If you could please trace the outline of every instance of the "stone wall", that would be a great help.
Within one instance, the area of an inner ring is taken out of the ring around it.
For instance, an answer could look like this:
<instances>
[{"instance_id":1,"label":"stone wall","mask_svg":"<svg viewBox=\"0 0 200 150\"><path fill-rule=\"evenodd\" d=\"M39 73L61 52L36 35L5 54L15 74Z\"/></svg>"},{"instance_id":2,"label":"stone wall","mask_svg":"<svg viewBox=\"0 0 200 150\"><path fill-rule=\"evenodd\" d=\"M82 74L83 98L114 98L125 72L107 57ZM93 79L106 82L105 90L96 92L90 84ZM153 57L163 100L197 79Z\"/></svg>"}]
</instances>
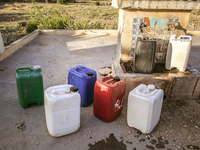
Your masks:
<instances>
[{"instance_id":1,"label":"stone wall","mask_svg":"<svg viewBox=\"0 0 200 150\"><path fill-rule=\"evenodd\" d=\"M175 73L156 73L150 74L130 73L124 73L120 65L119 61L115 60L112 65L112 75L120 77L120 79L124 79L126 82L126 88L125 99L129 98L128 97L129 92L139 85L142 84L148 85L151 84L155 85L157 89L163 89L164 93L165 99L176 100L190 100L199 99L200 97L200 72L194 68L190 66L186 68L191 72L190 74L186 74L181 72Z\"/></svg>"}]
</instances>

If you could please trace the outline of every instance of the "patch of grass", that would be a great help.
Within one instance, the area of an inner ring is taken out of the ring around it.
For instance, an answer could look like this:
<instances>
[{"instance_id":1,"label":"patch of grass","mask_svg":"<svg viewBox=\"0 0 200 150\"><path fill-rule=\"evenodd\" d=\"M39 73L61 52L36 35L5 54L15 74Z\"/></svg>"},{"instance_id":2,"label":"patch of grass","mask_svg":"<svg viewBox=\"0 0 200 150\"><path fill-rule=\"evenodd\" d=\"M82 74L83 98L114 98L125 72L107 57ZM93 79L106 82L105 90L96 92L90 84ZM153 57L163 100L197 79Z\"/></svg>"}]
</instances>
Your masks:
<instances>
[{"instance_id":1,"label":"patch of grass","mask_svg":"<svg viewBox=\"0 0 200 150\"><path fill-rule=\"evenodd\" d=\"M11 7L11 10L15 10L17 9L13 7L12 9Z\"/></svg>"},{"instance_id":2,"label":"patch of grass","mask_svg":"<svg viewBox=\"0 0 200 150\"><path fill-rule=\"evenodd\" d=\"M29 20L26 26L26 32L29 33L35 30L36 29L117 29L117 25L115 22L111 23L101 22L97 20L93 20L93 18L97 18L98 16L98 9L93 9L91 8L86 10L88 11L85 11L89 13L85 13L89 19L85 18L79 19L81 18L75 17L70 15L68 9L66 9L60 6L60 5L57 7L49 9L48 8L42 9L35 5L34 10L30 15L30 22ZM108 16L107 12L105 16ZM74 14L76 13L75 11Z\"/></svg>"},{"instance_id":3,"label":"patch of grass","mask_svg":"<svg viewBox=\"0 0 200 150\"><path fill-rule=\"evenodd\" d=\"M118 10L106 4L112 1L110 0L100 0L101 6L95 6L94 2L96 2L95 0L91 1L92 0L76 0L76 3L67 3L67 5L63 4L53 3L36 3L38 2L32 3L0 3L1 12L0 17L1 24L0 25L0 29L3 34L2 35L5 42L5 46L9 44L14 40L14 35L16 40L22 36L31 32L36 29L117 29L117 28Z\"/></svg>"}]
</instances>

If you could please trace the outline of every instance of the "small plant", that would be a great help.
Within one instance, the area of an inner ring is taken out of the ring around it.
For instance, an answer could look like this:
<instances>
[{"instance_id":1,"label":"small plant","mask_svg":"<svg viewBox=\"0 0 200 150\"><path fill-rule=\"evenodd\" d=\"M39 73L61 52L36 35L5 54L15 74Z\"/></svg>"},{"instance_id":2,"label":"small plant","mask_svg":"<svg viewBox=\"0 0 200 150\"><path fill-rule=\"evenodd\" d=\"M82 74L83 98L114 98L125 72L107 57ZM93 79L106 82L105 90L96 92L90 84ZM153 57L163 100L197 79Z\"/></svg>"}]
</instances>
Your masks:
<instances>
[{"instance_id":1,"label":"small plant","mask_svg":"<svg viewBox=\"0 0 200 150\"><path fill-rule=\"evenodd\" d=\"M17 25L20 26L26 26L26 22L18 22Z\"/></svg>"},{"instance_id":2,"label":"small plant","mask_svg":"<svg viewBox=\"0 0 200 150\"><path fill-rule=\"evenodd\" d=\"M38 29L37 24L37 23L33 21L29 21L26 25L26 27L23 32L25 31L25 33L30 33L37 29Z\"/></svg>"},{"instance_id":3,"label":"small plant","mask_svg":"<svg viewBox=\"0 0 200 150\"><path fill-rule=\"evenodd\" d=\"M95 5L98 6L100 5L100 0L96 1L98 2L95 2Z\"/></svg>"},{"instance_id":4,"label":"small plant","mask_svg":"<svg viewBox=\"0 0 200 150\"><path fill-rule=\"evenodd\" d=\"M17 9L13 7L12 9L11 7L11 10L15 10Z\"/></svg>"},{"instance_id":5,"label":"small plant","mask_svg":"<svg viewBox=\"0 0 200 150\"><path fill-rule=\"evenodd\" d=\"M69 0L57 0L57 3L62 4L67 4L68 1L69 3Z\"/></svg>"},{"instance_id":6,"label":"small plant","mask_svg":"<svg viewBox=\"0 0 200 150\"><path fill-rule=\"evenodd\" d=\"M115 22L111 25L111 29L118 29L118 24L119 23Z\"/></svg>"}]
</instances>

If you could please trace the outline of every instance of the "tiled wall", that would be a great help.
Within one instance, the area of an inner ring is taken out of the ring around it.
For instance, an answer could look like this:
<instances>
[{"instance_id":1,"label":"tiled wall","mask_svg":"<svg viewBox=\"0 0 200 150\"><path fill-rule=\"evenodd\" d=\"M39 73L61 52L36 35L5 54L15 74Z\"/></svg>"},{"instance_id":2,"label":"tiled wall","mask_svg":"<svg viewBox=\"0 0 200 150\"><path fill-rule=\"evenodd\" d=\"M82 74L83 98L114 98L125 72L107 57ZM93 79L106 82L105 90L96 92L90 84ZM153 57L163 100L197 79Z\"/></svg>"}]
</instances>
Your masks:
<instances>
[{"instance_id":1,"label":"tiled wall","mask_svg":"<svg viewBox=\"0 0 200 150\"><path fill-rule=\"evenodd\" d=\"M130 53L129 55L129 59L134 61L134 51L136 43L137 38L140 37L142 38L147 37L150 39L153 38L157 39L157 47L155 63L164 63L165 61L167 50L169 39L171 35L172 34L176 34L176 29L171 25L179 24L179 18L133 18L132 30L131 47ZM145 24L146 26L143 30L141 27L141 24Z\"/></svg>"}]
</instances>

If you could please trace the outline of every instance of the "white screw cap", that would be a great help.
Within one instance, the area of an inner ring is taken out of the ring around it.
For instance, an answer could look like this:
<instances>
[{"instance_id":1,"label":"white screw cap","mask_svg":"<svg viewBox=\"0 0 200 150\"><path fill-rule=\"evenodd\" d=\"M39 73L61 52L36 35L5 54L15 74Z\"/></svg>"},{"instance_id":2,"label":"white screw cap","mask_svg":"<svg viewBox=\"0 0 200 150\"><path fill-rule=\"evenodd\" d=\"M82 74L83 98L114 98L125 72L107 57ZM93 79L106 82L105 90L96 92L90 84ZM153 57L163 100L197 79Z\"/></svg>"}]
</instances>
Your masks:
<instances>
[{"instance_id":1,"label":"white screw cap","mask_svg":"<svg viewBox=\"0 0 200 150\"><path fill-rule=\"evenodd\" d=\"M41 68L41 66L40 65L36 65L32 68L34 68L34 70L40 70Z\"/></svg>"},{"instance_id":2,"label":"white screw cap","mask_svg":"<svg viewBox=\"0 0 200 150\"><path fill-rule=\"evenodd\" d=\"M149 83L148 88L150 91L154 91L155 89L155 85L150 84Z\"/></svg>"}]
</instances>

